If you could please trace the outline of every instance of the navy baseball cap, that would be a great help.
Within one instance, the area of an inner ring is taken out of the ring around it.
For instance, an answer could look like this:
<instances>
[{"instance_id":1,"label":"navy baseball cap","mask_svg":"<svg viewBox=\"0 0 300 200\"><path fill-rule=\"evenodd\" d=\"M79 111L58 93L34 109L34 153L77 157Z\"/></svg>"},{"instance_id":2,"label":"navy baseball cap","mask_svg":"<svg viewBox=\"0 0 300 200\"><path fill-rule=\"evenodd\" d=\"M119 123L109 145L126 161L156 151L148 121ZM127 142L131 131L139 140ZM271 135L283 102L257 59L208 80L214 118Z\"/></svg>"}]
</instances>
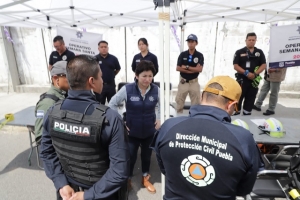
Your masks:
<instances>
[{"instance_id":1,"label":"navy baseball cap","mask_svg":"<svg viewBox=\"0 0 300 200\"><path fill-rule=\"evenodd\" d=\"M196 35L192 34L190 34L187 39L186 41L193 40L194 41L198 41L198 39Z\"/></svg>"}]
</instances>

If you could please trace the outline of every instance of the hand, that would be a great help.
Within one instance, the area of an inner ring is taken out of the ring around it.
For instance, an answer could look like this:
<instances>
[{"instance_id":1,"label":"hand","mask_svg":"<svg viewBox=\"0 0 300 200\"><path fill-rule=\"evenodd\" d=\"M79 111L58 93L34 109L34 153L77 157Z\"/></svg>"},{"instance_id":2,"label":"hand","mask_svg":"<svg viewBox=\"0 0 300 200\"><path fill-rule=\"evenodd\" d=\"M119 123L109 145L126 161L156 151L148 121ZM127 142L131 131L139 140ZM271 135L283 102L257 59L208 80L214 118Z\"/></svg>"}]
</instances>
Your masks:
<instances>
[{"instance_id":1,"label":"hand","mask_svg":"<svg viewBox=\"0 0 300 200\"><path fill-rule=\"evenodd\" d=\"M76 192L76 193L72 195L72 197L68 200L84 200L84 192Z\"/></svg>"},{"instance_id":2,"label":"hand","mask_svg":"<svg viewBox=\"0 0 300 200\"><path fill-rule=\"evenodd\" d=\"M60 188L59 192L61 197L62 197L63 200L70 200L68 199L72 197L71 196L75 193L73 189L74 188L72 188L68 185L63 186L65 187Z\"/></svg>"},{"instance_id":3,"label":"hand","mask_svg":"<svg viewBox=\"0 0 300 200\"><path fill-rule=\"evenodd\" d=\"M247 79L253 80L255 77L254 73L249 72L247 76L249 78Z\"/></svg>"},{"instance_id":4,"label":"hand","mask_svg":"<svg viewBox=\"0 0 300 200\"><path fill-rule=\"evenodd\" d=\"M160 128L161 124L160 125L160 120L156 120L155 125L155 129L158 130Z\"/></svg>"},{"instance_id":5,"label":"hand","mask_svg":"<svg viewBox=\"0 0 300 200\"><path fill-rule=\"evenodd\" d=\"M260 75L259 75L254 79L253 80L252 85L254 88L258 88L261 78L262 79Z\"/></svg>"}]
</instances>

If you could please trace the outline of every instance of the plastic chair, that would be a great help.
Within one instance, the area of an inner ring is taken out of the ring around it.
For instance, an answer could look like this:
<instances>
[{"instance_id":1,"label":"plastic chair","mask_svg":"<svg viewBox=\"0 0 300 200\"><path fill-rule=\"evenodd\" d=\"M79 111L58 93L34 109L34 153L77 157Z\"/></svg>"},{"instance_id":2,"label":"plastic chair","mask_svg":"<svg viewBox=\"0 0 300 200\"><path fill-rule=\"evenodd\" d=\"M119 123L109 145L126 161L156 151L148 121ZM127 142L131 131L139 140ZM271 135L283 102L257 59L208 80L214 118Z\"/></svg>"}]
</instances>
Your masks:
<instances>
[{"instance_id":1,"label":"plastic chair","mask_svg":"<svg viewBox=\"0 0 300 200\"><path fill-rule=\"evenodd\" d=\"M251 193L245 197L246 200L257 199L266 198L270 199L281 198L287 198L287 195L286 195L282 186L284 186L291 182L288 176L288 172L287 171L279 170L264 170L257 173L257 179L255 183Z\"/></svg>"},{"instance_id":2,"label":"plastic chair","mask_svg":"<svg viewBox=\"0 0 300 200\"><path fill-rule=\"evenodd\" d=\"M41 169L45 169L41 166L39 155L39 153L38 149L39 145L34 138L34 141L32 138L32 134L33 134L35 138L34 127L35 126L27 125L27 128L29 132L30 148L31 148L30 151L28 158L28 163L30 167L31 165L31 159L32 153L35 148L36 152L36 155L38 167Z\"/></svg>"},{"instance_id":3,"label":"plastic chair","mask_svg":"<svg viewBox=\"0 0 300 200\"><path fill-rule=\"evenodd\" d=\"M264 157L267 162L271 168L272 169L282 170L286 170L290 165L290 160L293 154L299 149L299 145L289 145L285 146L282 146L278 152L277 154L264 154Z\"/></svg>"},{"instance_id":4,"label":"plastic chair","mask_svg":"<svg viewBox=\"0 0 300 200\"><path fill-rule=\"evenodd\" d=\"M129 83L125 82L120 82L118 85L118 91L125 85Z\"/></svg>"}]
</instances>

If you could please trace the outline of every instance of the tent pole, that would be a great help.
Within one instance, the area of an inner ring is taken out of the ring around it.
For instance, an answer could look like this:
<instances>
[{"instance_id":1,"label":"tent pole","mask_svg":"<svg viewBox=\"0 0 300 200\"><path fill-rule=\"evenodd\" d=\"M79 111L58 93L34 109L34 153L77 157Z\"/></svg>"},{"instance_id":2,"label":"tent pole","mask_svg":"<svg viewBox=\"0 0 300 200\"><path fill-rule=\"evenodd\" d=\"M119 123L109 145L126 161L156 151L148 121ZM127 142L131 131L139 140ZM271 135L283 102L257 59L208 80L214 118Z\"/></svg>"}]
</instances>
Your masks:
<instances>
[{"instance_id":1,"label":"tent pole","mask_svg":"<svg viewBox=\"0 0 300 200\"><path fill-rule=\"evenodd\" d=\"M165 0L164 5L165 16L164 33L164 80L163 78L164 82L163 86L161 83L161 87L165 86L164 87L165 97L165 119L168 119L170 115L170 105L169 107L170 101L170 56L170 0Z\"/></svg>"},{"instance_id":2,"label":"tent pole","mask_svg":"<svg viewBox=\"0 0 300 200\"><path fill-rule=\"evenodd\" d=\"M159 63L160 79L160 116L161 124L163 124L165 120L164 92L163 88L164 74L164 66L163 68L164 62L163 64L164 60L164 14L163 10L164 0L158 0L157 2L159 13L159 54L160 56L158 58ZM163 174L161 174L161 180L162 198L165 192L165 178Z\"/></svg>"},{"instance_id":3,"label":"tent pole","mask_svg":"<svg viewBox=\"0 0 300 200\"><path fill-rule=\"evenodd\" d=\"M8 68L8 72L9 70L10 77L8 77L8 85L10 80L11 79L13 91L16 92L17 92L17 86L21 84L21 81L19 77L19 72L15 54L14 47L11 41L9 41L6 37L6 32L9 32L10 36L10 28L1 26L1 32L3 40L3 50L2 48L4 63Z\"/></svg>"},{"instance_id":4,"label":"tent pole","mask_svg":"<svg viewBox=\"0 0 300 200\"><path fill-rule=\"evenodd\" d=\"M44 50L46 65L46 70L47 68L46 72L47 70L48 79L48 83L51 83L51 79L48 68L48 64L47 59L46 50L44 38L43 29L41 29L42 39Z\"/></svg>"},{"instance_id":5,"label":"tent pole","mask_svg":"<svg viewBox=\"0 0 300 200\"><path fill-rule=\"evenodd\" d=\"M124 27L124 31L125 45L125 82L127 82L127 38L126 27Z\"/></svg>"}]
</instances>

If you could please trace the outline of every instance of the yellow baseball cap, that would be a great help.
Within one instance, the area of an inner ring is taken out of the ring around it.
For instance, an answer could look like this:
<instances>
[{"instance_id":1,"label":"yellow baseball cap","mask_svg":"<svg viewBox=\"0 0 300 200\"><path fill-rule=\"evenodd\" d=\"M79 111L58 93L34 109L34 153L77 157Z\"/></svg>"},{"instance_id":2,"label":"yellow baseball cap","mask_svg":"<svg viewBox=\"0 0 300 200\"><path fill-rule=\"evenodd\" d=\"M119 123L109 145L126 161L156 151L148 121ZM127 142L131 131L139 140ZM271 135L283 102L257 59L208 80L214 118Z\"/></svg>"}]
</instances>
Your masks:
<instances>
[{"instance_id":1,"label":"yellow baseball cap","mask_svg":"<svg viewBox=\"0 0 300 200\"><path fill-rule=\"evenodd\" d=\"M237 81L232 78L228 76L215 76L217 77L213 77L206 85L204 89L205 92L209 92L218 95L220 95L234 101L239 101L242 91L240 86ZM223 91L213 88L208 87L208 86L213 83L217 83L221 85L223 89Z\"/></svg>"}]
</instances>

